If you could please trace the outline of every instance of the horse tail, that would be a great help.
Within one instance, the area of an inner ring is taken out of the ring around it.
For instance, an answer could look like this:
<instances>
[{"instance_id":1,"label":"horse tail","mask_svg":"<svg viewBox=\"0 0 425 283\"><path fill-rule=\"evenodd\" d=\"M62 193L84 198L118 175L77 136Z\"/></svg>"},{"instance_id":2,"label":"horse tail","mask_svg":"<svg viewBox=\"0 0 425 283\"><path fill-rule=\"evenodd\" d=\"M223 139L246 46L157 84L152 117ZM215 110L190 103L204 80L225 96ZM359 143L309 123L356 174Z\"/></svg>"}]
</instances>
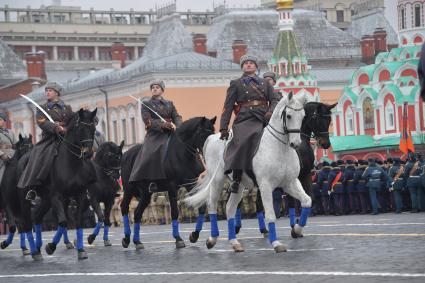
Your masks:
<instances>
[{"instance_id":1,"label":"horse tail","mask_svg":"<svg viewBox=\"0 0 425 283\"><path fill-rule=\"evenodd\" d=\"M205 177L199 180L197 185L190 191L187 197L183 200L187 205L191 207L198 208L205 204L209 201L210 194L212 189L215 189L213 183L221 183L218 181L224 179L223 172L224 163L223 158L223 154L225 146L225 143L219 143L216 135L212 135L206 140L204 147L204 151L206 154L206 163L207 167L206 172L207 173Z\"/></svg>"}]
</instances>

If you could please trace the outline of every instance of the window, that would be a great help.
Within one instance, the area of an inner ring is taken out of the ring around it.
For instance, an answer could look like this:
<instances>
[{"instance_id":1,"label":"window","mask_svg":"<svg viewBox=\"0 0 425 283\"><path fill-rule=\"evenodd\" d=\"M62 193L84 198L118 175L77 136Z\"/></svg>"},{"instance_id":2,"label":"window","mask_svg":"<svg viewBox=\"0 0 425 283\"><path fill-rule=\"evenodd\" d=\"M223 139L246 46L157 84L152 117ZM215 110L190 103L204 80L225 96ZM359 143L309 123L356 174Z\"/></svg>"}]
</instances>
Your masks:
<instances>
[{"instance_id":1,"label":"window","mask_svg":"<svg viewBox=\"0 0 425 283\"><path fill-rule=\"evenodd\" d=\"M385 120L386 130L393 130L395 129L395 125L394 121L395 121L394 105L390 102L388 102L385 107L385 116L386 122Z\"/></svg>"},{"instance_id":2,"label":"window","mask_svg":"<svg viewBox=\"0 0 425 283\"><path fill-rule=\"evenodd\" d=\"M370 129L374 129L375 125L374 120L374 109L372 105L372 101L371 98L367 97L363 102L363 108L362 106L363 112L363 120L364 128L365 130Z\"/></svg>"},{"instance_id":3,"label":"window","mask_svg":"<svg viewBox=\"0 0 425 283\"><path fill-rule=\"evenodd\" d=\"M416 5L414 8L414 12L415 18L414 17L415 27L420 27L421 25L421 9L420 5Z\"/></svg>"},{"instance_id":4,"label":"window","mask_svg":"<svg viewBox=\"0 0 425 283\"><path fill-rule=\"evenodd\" d=\"M113 138L114 142L118 143L117 142L118 138L118 134L117 121L113 121L113 130L114 136Z\"/></svg>"},{"instance_id":5,"label":"window","mask_svg":"<svg viewBox=\"0 0 425 283\"><path fill-rule=\"evenodd\" d=\"M132 137L132 141L131 139L132 144L136 144L136 129L135 118L133 117L130 118L130 122Z\"/></svg>"},{"instance_id":6,"label":"window","mask_svg":"<svg viewBox=\"0 0 425 283\"><path fill-rule=\"evenodd\" d=\"M121 121L122 129L122 138L124 141L125 144L127 139L127 134L126 119L122 119Z\"/></svg>"},{"instance_id":7,"label":"window","mask_svg":"<svg viewBox=\"0 0 425 283\"><path fill-rule=\"evenodd\" d=\"M336 10L337 22L344 22L344 11L342 10L338 10L337 12Z\"/></svg>"},{"instance_id":8,"label":"window","mask_svg":"<svg viewBox=\"0 0 425 283\"><path fill-rule=\"evenodd\" d=\"M401 29L405 29L406 28L405 21L405 9L403 8L402 7L400 11L401 17L400 16L401 22Z\"/></svg>"},{"instance_id":9,"label":"window","mask_svg":"<svg viewBox=\"0 0 425 283\"><path fill-rule=\"evenodd\" d=\"M350 135L354 134L354 117L353 112L351 108L352 107L348 107L346 111L346 117L345 115L346 125L346 135Z\"/></svg>"}]
</instances>

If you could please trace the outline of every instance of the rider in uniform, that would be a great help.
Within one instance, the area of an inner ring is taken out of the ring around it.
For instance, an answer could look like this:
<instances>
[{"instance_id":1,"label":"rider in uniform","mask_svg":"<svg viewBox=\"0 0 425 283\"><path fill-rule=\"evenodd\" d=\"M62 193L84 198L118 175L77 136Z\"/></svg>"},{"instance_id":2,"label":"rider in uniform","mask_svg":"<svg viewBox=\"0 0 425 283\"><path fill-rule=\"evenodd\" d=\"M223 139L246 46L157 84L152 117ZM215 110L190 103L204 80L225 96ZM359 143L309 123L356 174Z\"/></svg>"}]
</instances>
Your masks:
<instances>
[{"instance_id":1,"label":"rider in uniform","mask_svg":"<svg viewBox=\"0 0 425 283\"><path fill-rule=\"evenodd\" d=\"M42 139L35 145L30 154L28 163L25 168L20 178L18 185L19 188L32 188L41 184L47 177L52 167L54 158L57 154L57 147L60 141L58 135L64 135L67 130L65 126L72 117L73 113L71 106L67 105L59 98L62 91L62 86L56 82L46 83L45 94L47 98L47 102L41 106L50 116L54 122L49 121L47 117L37 108L36 121L38 125L42 130ZM27 197L29 199L33 199L37 196L34 190L29 190Z\"/></svg>"},{"instance_id":2,"label":"rider in uniform","mask_svg":"<svg viewBox=\"0 0 425 283\"><path fill-rule=\"evenodd\" d=\"M163 98L163 94L165 89L165 85L163 81L153 81L150 85L152 96L148 99L142 101L141 112L142 118L146 126L147 133L145 138L143 147L138 154L130 176L130 182L154 181L149 184L149 191L154 192L158 191L157 183L166 178L163 161L165 152L166 143L169 137L174 130L174 126L179 127L182 123L182 118L177 111L172 101Z\"/></svg>"},{"instance_id":3,"label":"rider in uniform","mask_svg":"<svg viewBox=\"0 0 425 283\"><path fill-rule=\"evenodd\" d=\"M243 75L239 78L231 81L227 94L222 113L220 124L221 139L226 140L229 138L229 125L233 110L236 116L232 126L233 133L233 137L228 145L224 159L225 163L225 174L233 173L233 181L231 185L231 193L238 193L243 171L252 175L252 159L260 140L263 128L267 124L278 101L272 86L256 75L257 68L258 68L256 57L248 55L241 56L240 65L243 71Z\"/></svg>"},{"instance_id":4,"label":"rider in uniform","mask_svg":"<svg viewBox=\"0 0 425 283\"><path fill-rule=\"evenodd\" d=\"M14 144L17 142L14 135L12 131L6 128L7 117L5 113L0 113L0 185L5 171L6 163L13 157L14 153Z\"/></svg>"}]
</instances>

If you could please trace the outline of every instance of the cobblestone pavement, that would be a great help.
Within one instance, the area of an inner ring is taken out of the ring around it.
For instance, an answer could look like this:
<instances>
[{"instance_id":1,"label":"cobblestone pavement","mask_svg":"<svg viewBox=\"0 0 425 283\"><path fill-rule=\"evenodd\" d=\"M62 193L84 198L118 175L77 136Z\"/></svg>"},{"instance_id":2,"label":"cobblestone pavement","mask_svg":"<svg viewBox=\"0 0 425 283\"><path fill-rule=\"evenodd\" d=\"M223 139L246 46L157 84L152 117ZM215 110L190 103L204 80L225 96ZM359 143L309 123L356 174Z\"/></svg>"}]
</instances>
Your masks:
<instances>
[{"instance_id":1,"label":"cobblestone pavement","mask_svg":"<svg viewBox=\"0 0 425 283\"><path fill-rule=\"evenodd\" d=\"M292 239L290 235L289 222L287 218L279 219L277 223L279 239L287 246L289 252L276 254L267 241L259 233L256 220L244 220L242 229L239 236L246 250L244 253L233 253L227 239L227 222L219 221L220 239L215 248L208 250L205 245L205 240L209 234L209 223L205 223L199 241L192 245L188 240L189 233L194 228L194 224L181 224L181 235L186 242L186 248L176 250L171 234L171 226L142 226L141 239L145 246L144 250L136 251L133 244L127 250L121 246L122 228L112 228L109 233L113 247L103 247L102 235L99 235L93 245L85 247L89 258L78 262L76 250L66 250L63 244L58 245L55 255L48 256L43 249L43 261L35 262L29 257L22 256L19 247L19 240L16 236L13 244L5 250L0 250L0 282L172 282L324 282L425 282L425 213L414 214L404 213L399 215L393 214L383 214L376 216L367 215L312 217L304 231L304 238ZM44 245L52 239L52 233L43 233ZM89 234L90 230L85 230L85 237ZM73 238L74 230L68 233ZM6 236L0 236L3 241Z\"/></svg>"}]
</instances>

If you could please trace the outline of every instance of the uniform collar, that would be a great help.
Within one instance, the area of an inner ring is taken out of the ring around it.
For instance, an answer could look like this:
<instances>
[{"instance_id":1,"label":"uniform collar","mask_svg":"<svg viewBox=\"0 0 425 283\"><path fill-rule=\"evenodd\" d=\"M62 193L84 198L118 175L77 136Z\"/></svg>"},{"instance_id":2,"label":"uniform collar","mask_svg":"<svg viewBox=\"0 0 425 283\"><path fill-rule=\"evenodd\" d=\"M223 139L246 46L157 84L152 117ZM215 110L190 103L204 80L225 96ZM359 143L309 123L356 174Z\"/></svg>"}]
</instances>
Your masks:
<instances>
[{"instance_id":1,"label":"uniform collar","mask_svg":"<svg viewBox=\"0 0 425 283\"><path fill-rule=\"evenodd\" d=\"M243 74L242 77L242 81L243 81L245 85L249 85L252 81L253 82L257 85L260 85L261 83L260 78L256 75L252 76L246 75L248 74Z\"/></svg>"},{"instance_id":2,"label":"uniform collar","mask_svg":"<svg viewBox=\"0 0 425 283\"><path fill-rule=\"evenodd\" d=\"M56 106L63 110L65 107L65 106L64 102L58 99L59 100L49 101L48 100L47 104L48 109L51 109Z\"/></svg>"}]
</instances>

